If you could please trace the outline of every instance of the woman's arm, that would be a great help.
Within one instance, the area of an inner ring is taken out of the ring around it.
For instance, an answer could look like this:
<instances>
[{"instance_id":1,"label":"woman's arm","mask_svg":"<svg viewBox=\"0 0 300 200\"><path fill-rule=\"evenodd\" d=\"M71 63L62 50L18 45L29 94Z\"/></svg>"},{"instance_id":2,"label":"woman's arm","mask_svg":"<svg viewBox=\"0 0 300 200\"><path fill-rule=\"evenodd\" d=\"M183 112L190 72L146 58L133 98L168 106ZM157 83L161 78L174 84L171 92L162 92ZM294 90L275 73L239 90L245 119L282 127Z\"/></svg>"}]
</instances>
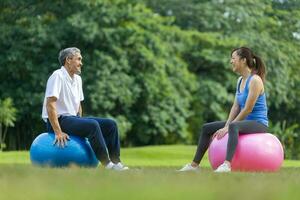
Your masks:
<instances>
[{"instance_id":1,"label":"woman's arm","mask_svg":"<svg viewBox=\"0 0 300 200\"><path fill-rule=\"evenodd\" d=\"M229 124L234 120L239 113L240 112L240 108L237 102L237 101L236 97L235 100L230 112L229 116L226 123L224 127L218 130L214 133L213 137L213 139L216 135L218 139L220 139L228 132L228 128Z\"/></svg>"},{"instance_id":2,"label":"woman's arm","mask_svg":"<svg viewBox=\"0 0 300 200\"><path fill-rule=\"evenodd\" d=\"M227 126L236 118L240 111L240 108L237 102L237 99L235 98L233 105L230 111L230 113L228 117L227 121L225 125L225 127Z\"/></svg>"}]
</instances>

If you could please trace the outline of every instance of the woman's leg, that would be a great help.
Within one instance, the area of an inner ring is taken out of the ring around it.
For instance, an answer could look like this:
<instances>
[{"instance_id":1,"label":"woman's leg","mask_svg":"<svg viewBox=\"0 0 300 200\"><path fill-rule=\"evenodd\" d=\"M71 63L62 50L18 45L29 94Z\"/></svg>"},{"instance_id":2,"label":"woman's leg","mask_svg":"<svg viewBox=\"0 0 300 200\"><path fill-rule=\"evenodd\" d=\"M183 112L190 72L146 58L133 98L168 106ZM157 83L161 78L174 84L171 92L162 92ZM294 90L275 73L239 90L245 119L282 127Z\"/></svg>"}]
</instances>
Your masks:
<instances>
[{"instance_id":1,"label":"woman's leg","mask_svg":"<svg viewBox=\"0 0 300 200\"><path fill-rule=\"evenodd\" d=\"M242 120L244 121L240 121L234 122L229 125L228 132L228 141L227 148L226 161L232 162L231 161L234 155L238 142L238 137L239 133L242 134L260 133L264 133L268 131L268 127L264 125L263 124L253 120Z\"/></svg>"},{"instance_id":2,"label":"woman's leg","mask_svg":"<svg viewBox=\"0 0 300 200\"><path fill-rule=\"evenodd\" d=\"M202 126L202 130L198 143L197 150L194 157L193 162L199 165L203 157L209 146L211 139L212 135L218 130L224 127L226 123L225 121L219 121L215 122L207 123Z\"/></svg>"}]
</instances>

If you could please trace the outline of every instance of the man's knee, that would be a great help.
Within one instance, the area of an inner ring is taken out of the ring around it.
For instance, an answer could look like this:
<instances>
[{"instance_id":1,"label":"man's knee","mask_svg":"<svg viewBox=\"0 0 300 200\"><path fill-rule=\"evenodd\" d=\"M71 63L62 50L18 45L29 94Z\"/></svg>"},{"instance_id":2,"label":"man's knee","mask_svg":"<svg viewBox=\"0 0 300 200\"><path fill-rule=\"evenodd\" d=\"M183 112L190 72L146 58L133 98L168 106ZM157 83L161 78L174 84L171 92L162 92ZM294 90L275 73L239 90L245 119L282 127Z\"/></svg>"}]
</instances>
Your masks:
<instances>
[{"instance_id":1,"label":"man's knee","mask_svg":"<svg viewBox=\"0 0 300 200\"><path fill-rule=\"evenodd\" d=\"M99 135L101 131L99 124L96 120L92 119L88 119L90 120L86 120L85 125L87 133L87 136L85 136L89 139L90 143L93 139L94 140L99 137Z\"/></svg>"},{"instance_id":2,"label":"man's knee","mask_svg":"<svg viewBox=\"0 0 300 200\"><path fill-rule=\"evenodd\" d=\"M90 119L86 121L86 126L88 126L88 129L92 130L93 132L98 129L100 129L99 123L95 120L94 119Z\"/></svg>"},{"instance_id":3,"label":"man's knee","mask_svg":"<svg viewBox=\"0 0 300 200\"><path fill-rule=\"evenodd\" d=\"M117 127L117 122L113 119L108 119L107 122L109 125L111 127L116 129Z\"/></svg>"}]
</instances>

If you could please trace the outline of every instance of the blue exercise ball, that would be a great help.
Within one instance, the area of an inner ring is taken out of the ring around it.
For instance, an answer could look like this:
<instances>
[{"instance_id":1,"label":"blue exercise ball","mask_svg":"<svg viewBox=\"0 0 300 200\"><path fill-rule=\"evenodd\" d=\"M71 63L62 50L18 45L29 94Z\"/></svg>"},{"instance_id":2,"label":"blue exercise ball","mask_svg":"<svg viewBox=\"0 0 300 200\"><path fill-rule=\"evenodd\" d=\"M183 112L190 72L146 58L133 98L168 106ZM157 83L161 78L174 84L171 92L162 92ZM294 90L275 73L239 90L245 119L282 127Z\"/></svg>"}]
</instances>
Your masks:
<instances>
[{"instance_id":1,"label":"blue exercise ball","mask_svg":"<svg viewBox=\"0 0 300 200\"><path fill-rule=\"evenodd\" d=\"M94 152L91 147L87 139L81 137L69 135L70 139L67 143L67 145L63 148L53 144L55 137L55 133L43 133L36 137L32 144L30 148L30 156L31 162L35 165L41 166L60 167L66 167L74 164L75 165L85 167L94 167L98 166L99 161L97 159Z\"/></svg>"}]
</instances>

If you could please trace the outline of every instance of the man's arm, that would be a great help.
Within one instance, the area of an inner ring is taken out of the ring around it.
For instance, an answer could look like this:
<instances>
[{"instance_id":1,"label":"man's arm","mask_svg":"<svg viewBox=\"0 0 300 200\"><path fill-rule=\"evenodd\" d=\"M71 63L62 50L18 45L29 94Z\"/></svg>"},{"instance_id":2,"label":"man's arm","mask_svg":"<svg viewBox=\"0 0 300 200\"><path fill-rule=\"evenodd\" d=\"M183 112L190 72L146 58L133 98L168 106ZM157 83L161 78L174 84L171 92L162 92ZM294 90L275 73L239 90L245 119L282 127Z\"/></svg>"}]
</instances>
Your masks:
<instances>
[{"instance_id":1,"label":"man's arm","mask_svg":"<svg viewBox=\"0 0 300 200\"><path fill-rule=\"evenodd\" d=\"M69 138L69 137L66 133L62 132L61 128L58 121L57 114L56 104L57 98L55 97L48 97L47 99L46 106L48 114L48 118L55 133L55 139L54 144L57 143L59 144L57 145L64 147L65 144Z\"/></svg>"},{"instance_id":2,"label":"man's arm","mask_svg":"<svg viewBox=\"0 0 300 200\"><path fill-rule=\"evenodd\" d=\"M82 117L82 107L80 102L79 109L77 115L81 117Z\"/></svg>"}]
</instances>

